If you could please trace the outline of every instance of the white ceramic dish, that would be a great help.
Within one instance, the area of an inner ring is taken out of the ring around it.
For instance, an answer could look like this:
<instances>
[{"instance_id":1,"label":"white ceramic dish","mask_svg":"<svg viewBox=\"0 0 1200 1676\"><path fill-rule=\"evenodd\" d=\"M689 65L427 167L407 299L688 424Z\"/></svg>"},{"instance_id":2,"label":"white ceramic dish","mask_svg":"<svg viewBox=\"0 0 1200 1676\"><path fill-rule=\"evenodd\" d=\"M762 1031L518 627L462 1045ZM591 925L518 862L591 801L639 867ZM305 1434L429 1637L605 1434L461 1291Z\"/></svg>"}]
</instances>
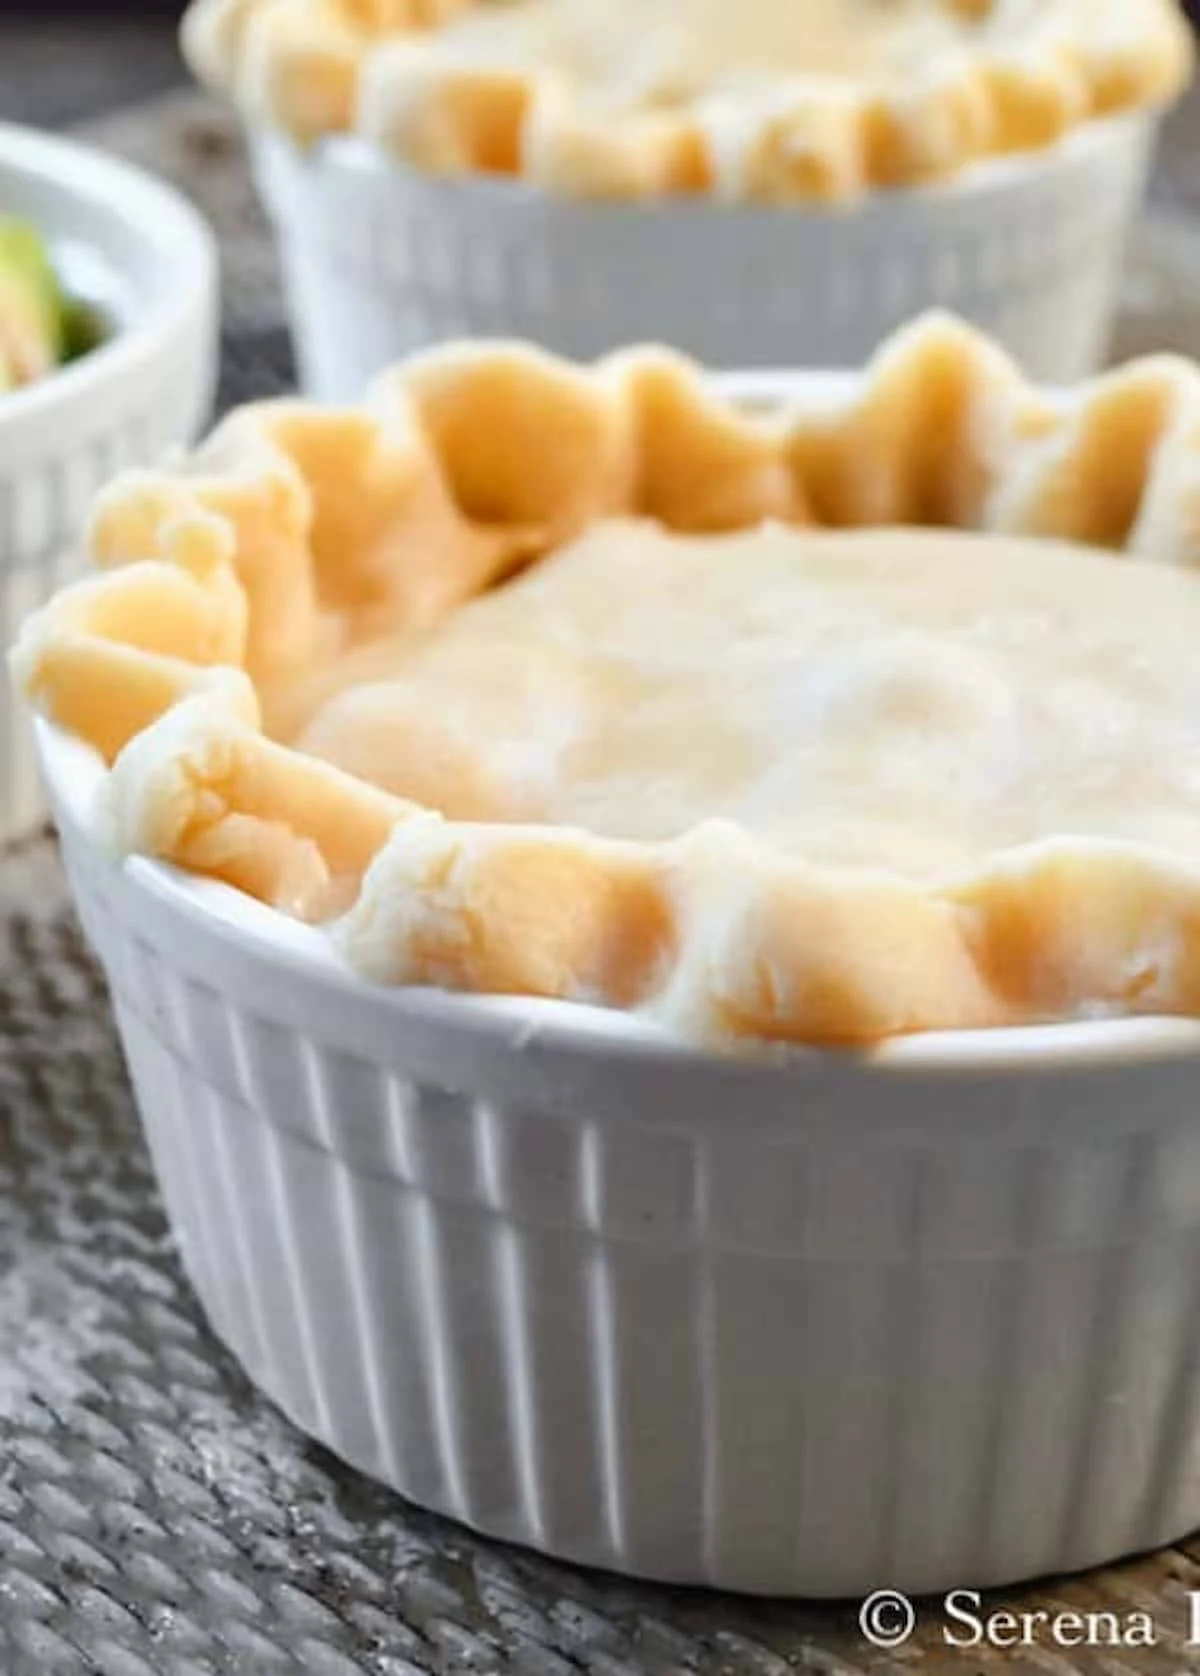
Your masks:
<instances>
[{"instance_id":1,"label":"white ceramic dish","mask_svg":"<svg viewBox=\"0 0 1200 1676\"><path fill-rule=\"evenodd\" d=\"M194 439L208 418L215 384L218 311L215 245L200 217L174 192L124 164L63 140L0 124L0 213L32 219L49 239L69 286L99 305L114 329L103 347L36 386L0 397L0 635L7 644L24 615L51 595L81 562L76 545L82 520L98 489L119 469L151 462L168 450ZM45 808L26 718L5 687L0 690L0 840L16 837L44 818Z\"/></svg>"},{"instance_id":2,"label":"white ceramic dish","mask_svg":"<svg viewBox=\"0 0 1200 1676\"><path fill-rule=\"evenodd\" d=\"M1087 1566L1176 1539L1200 1523L1200 1023L1132 1019L910 1039L868 1056L811 1053L767 1060L716 1059L622 1016L584 1007L381 989L350 976L324 937L224 887L142 859L119 865L96 842L92 810L105 770L91 750L39 723L39 744L81 915L108 974L146 1128L185 1263L214 1325L264 1391L311 1435L411 1498L489 1533L630 1574L751 1591L821 1596L981 1587ZM758 375L731 384L746 403L770 403L796 380ZM807 380L806 399L844 384Z\"/></svg>"},{"instance_id":3,"label":"white ceramic dish","mask_svg":"<svg viewBox=\"0 0 1200 1676\"><path fill-rule=\"evenodd\" d=\"M757 1592L843 1597L885 1586L931 1592L1079 1569L1178 1538L1200 1523L1200 1136L1195 1114L1200 1027L1146 1020L911 1041L869 1058L798 1054L788 1065L717 1061L588 1009L371 988L340 970L322 938L225 889L141 860L117 866L89 835L88 805L102 772L89 751L41 727L41 745L77 902L108 976L147 1134L185 1265L213 1325L261 1388L307 1433L417 1502L503 1538L629 1574Z\"/></svg>"},{"instance_id":4,"label":"white ceramic dish","mask_svg":"<svg viewBox=\"0 0 1200 1676\"><path fill-rule=\"evenodd\" d=\"M331 401L353 398L379 368L430 342L464 336L522 337L582 359L637 341L669 342L712 366L858 366L895 327L930 306L945 306L986 329L1043 382L1072 382L1096 370L1103 357L1116 304L1123 251L1145 180L1158 118L1144 113L1086 127L1049 152L981 167L943 188L876 196L852 208L832 211L778 210L705 202L597 205L559 200L519 183L482 179L447 182L420 176L358 139L334 139L303 151L275 134L252 139L258 179L279 236L303 382L308 392Z\"/></svg>"}]
</instances>

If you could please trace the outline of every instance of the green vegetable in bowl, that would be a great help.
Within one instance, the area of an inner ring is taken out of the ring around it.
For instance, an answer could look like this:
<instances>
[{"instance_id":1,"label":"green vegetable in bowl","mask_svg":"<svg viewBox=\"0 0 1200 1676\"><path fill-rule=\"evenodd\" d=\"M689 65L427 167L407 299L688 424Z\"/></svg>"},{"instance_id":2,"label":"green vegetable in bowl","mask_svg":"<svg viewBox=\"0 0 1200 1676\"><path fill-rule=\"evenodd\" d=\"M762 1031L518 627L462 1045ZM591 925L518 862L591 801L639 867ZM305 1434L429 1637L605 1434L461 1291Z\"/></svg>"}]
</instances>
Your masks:
<instances>
[{"instance_id":1,"label":"green vegetable in bowl","mask_svg":"<svg viewBox=\"0 0 1200 1676\"><path fill-rule=\"evenodd\" d=\"M45 241L33 225L17 219L0 217L0 393L34 382L97 346L103 334L93 310L65 294Z\"/></svg>"},{"instance_id":2,"label":"green vegetable in bowl","mask_svg":"<svg viewBox=\"0 0 1200 1676\"><path fill-rule=\"evenodd\" d=\"M104 341L106 333L103 321L95 308L82 300L66 297L62 318L63 338L63 361L69 362L79 359L97 349Z\"/></svg>"}]
</instances>

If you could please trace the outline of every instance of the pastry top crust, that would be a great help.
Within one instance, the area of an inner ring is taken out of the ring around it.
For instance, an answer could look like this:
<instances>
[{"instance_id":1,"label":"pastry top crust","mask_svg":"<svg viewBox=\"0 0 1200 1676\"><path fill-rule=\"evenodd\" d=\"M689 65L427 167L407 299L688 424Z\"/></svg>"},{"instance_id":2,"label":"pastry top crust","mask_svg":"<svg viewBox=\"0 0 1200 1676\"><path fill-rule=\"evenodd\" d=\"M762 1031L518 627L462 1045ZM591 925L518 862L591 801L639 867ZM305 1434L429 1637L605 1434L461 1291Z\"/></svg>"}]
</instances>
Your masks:
<instances>
[{"instance_id":1,"label":"pastry top crust","mask_svg":"<svg viewBox=\"0 0 1200 1676\"><path fill-rule=\"evenodd\" d=\"M304 140L357 131L409 163L435 174L518 175L568 196L632 198L701 193L766 203L846 201L869 191L946 179L982 159L1041 150L1086 121L1171 100L1185 85L1192 61L1190 34L1173 0L766 0L382 0L193 0L183 31L187 55L201 79L234 95L249 117Z\"/></svg>"},{"instance_id":2,"label":"pastry top crust","mask_svg":"<svg viewBox=\"0 0 1200 1676\"><path fill-rule=\"evenodd\" d=\"M1187 800L1145 828L999 829L994 851L976 845L952 867L879 854L844 865L752 820L701 820L681 831L586 830L503 807L486 786L478 808L431 807L338 766L339 748L304 736L329 718L330 675L384 642L448 646L494 584L519 573L553 582L554 568L616 529L645 538L636 562L653 564L657 542L708 535L704 563L736 562L741 532L772 524L782 553L806 531L912 525L1086 544L1177 567L1175 576L1144 572L1147 658L1122 665L1136 709L1140 683L1160 696L1145 707L1149 753L1177 745L1186 785L1191 694L1170 616L1200 609L1186 572L1200 563L1200 372L1170 357L1135 363L1065 398L1034 391L999 351L959 323L935 316L903 332L876 359L853 398L749 415L712 392L692 364L661 350L628 351L584 370L519 345L463 346L426 353L384 377L363 407L335 411L287 401L241 410L180 469L121 477L98 503L91 540L102 573L66 590L27 624L12 659L19 683L43 715L93 744L109 765L102 822L113 844L217 877L285 910L328 924L359 971L385 981L589 1001L654 1014L693 1038L862 1042L913 1030L997 1025L1098 1011L1200 1014L1200 859L1170 825ZM979 700L962 722L993 728L993 695L951 660L915 695ZM1113 565L1114 623L1139 611L1137 583L1110 559L1047 548L1046 566ZM1067 634L1071 587L1057 596ZM1173 733L1155 732L1167 704Z\"/></svg>"},{"instance_id":3,"label":"pastry top crust","mask_svg":"<svg viewBox=\"0 0 1200 1676\"><path fill-rule=\"evenodd\" d=\"M378 639L334 659L292 694L286 744L455 821L582 829L598 836L661 845L712 821L726 822L777 856L825 868L876 870L935 887L977 870L995 854L1065 834L1125 841L1200 856L1200 779L1194 765L1200 709L1200 584L1186 569L1134 566L1091 547L953 530L812 531L775 522L721 536L682 536L648 520L605 519L501 587L466 603L426 636Z\"/></svg>"}]
</instances>

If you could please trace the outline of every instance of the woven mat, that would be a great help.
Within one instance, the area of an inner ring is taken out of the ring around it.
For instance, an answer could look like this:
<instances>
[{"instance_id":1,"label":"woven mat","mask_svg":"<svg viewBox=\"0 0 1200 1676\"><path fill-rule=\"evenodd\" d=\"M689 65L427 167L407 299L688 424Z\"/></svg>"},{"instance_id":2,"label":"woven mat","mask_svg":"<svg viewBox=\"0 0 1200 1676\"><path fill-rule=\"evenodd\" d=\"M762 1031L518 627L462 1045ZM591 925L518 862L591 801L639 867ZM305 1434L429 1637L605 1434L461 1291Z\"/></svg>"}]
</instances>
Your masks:
<instances>
[{"instance_id":1,"label":"woven mat","mask_svg":"<svg viewBox=\"0 0 1200 1676\"><path fill-rule=\"evenodd\" d=\"M1036 1632L1028 1648L964 1653L944 1646L942 1613L927 1606L916 1638L899 1654L871 1650L859 1632L855 1607L817 1609L634 1586L497 1547L408 1507L310 1445L256 1394L210 1335L176 1261L136 1120L101 980L74 927L50 844L41 840L0 861L0 1676L274 1676L406 1676L415 1671L614 1676L774 1676L930 1670L1169 1675L1200 1663L1184 1646L1188 1589L1200 1590L1200 1543L1090 1577L1009 1596L1016 1610L1149 1612L1159 1644L1147 1649L1064 1651ZM149 162L191 189L223 233L228 301L224 401L282 388L290 373L275 267L229 124L190 94L105 124L104 143ZM1196 238L1183 221L1159 219L1138 245L1122 328L1123 347L1200 347Z\"/></svg>"}]
</instances>

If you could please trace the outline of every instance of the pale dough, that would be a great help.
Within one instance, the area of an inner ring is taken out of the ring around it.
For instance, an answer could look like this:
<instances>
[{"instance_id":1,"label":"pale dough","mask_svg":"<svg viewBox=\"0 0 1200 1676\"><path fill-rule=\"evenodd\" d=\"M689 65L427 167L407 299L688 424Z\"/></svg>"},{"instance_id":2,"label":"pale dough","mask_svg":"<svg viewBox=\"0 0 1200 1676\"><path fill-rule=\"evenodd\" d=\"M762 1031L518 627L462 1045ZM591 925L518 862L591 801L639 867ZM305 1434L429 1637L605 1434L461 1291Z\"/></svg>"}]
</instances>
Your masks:
<instances>
[{"instance_id":1,"label":"pale dough","mask_svg":"<svg viewBox=\"0 0 1200 1676\"><path fill-rule=\"evenodd\" d=\"M468 604L421 643L377 644L353 654L326 682L332 693L294 743L356 775L457 818L577 825L609 837L665 841L712 817L730 820L781 850L826 865L874 867L924 880L948 877L998 851L1049 835L1115 837L1200 858L1200 589L1194 574L1054 542L916 530L832 534L772 527L724 538L682 538L646 522L603 523L508 586Z\"/></svg>"},{"instance_id":2,"label":"pale dough","mask_svg":"<svg viewBox=\"0 0 1200 1676\"><path fill-rule=\"evenodd\" d=\"M996 42L1029 30L1048 1L1013 0L986 8L940 0L505 0L470 8L438 32L437 44L446 61L523 69L534 63L565 75L577 89L618 104L676 100L755 83L766 86L799 76L861 79L870 75L930 69L933 60L983 41Z\"/></svg>"}]
</instances>

